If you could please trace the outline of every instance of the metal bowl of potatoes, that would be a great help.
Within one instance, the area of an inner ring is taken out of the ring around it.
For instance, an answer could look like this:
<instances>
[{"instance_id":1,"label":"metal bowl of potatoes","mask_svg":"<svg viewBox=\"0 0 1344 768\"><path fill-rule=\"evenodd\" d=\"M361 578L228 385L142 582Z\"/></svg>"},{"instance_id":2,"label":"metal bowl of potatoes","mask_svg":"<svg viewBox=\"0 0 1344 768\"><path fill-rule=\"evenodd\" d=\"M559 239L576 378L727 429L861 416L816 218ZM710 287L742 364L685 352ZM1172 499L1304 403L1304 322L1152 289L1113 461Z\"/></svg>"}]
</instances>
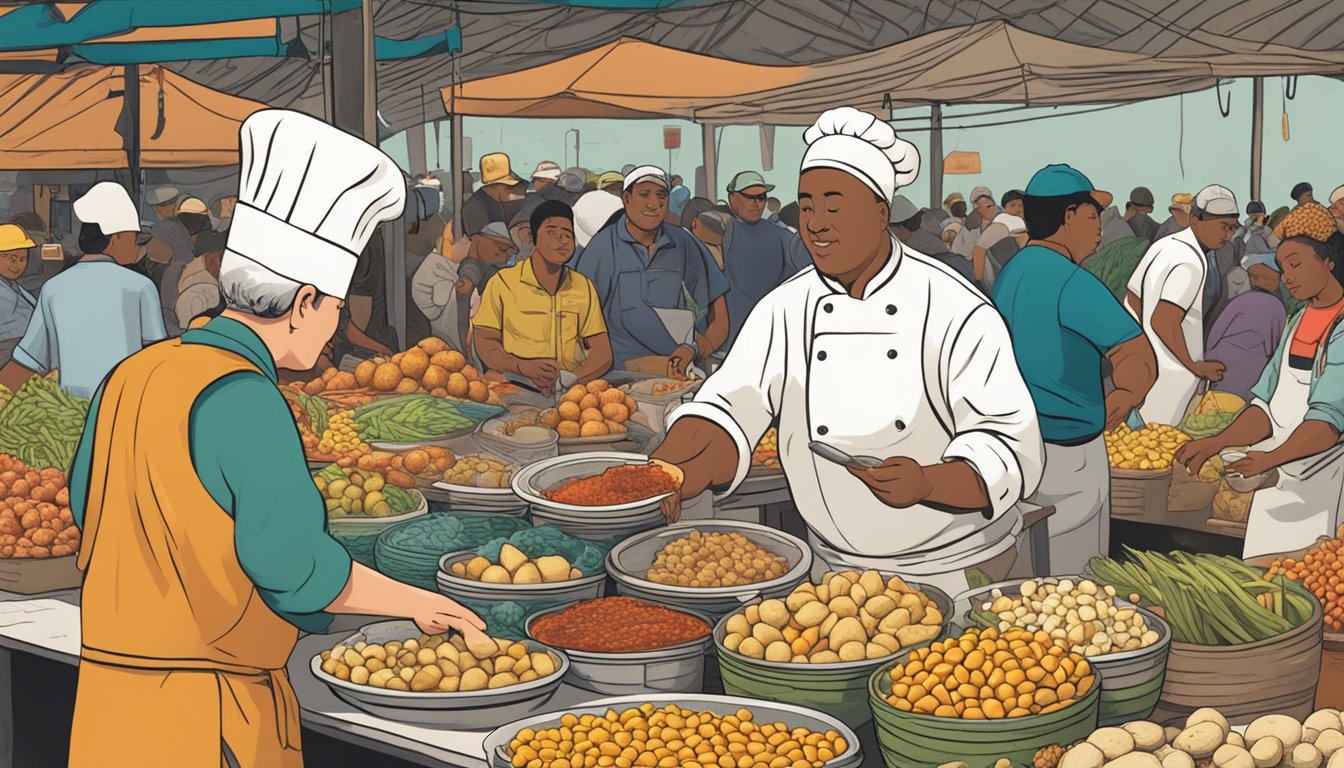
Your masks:
<instances>
[{"instance_id":1,"label":"metal bowl of potatoes","mask_svg":"<svg viewBox=\"0 0 1344 768\"><path fill-rule=\"evenodd\" d=\"M402 691L359 684L323 671L321 654L314 656L310 664L312 675L331 689L334 695L357 709L392 721L473 730L486 730L497 727L499 723L527 716L545 709L560 686L570 667L569 658L561 651L530 640L519 641L527 650L529 659L535 654L544 654L552 660L553 672L533 680L491 689L449 692L431 691ZM424 634L410 621L388 621L368 625L339 643L353 650L357 643L384 645L389 642L420 638Z\"/></svg>"}]
</instances>

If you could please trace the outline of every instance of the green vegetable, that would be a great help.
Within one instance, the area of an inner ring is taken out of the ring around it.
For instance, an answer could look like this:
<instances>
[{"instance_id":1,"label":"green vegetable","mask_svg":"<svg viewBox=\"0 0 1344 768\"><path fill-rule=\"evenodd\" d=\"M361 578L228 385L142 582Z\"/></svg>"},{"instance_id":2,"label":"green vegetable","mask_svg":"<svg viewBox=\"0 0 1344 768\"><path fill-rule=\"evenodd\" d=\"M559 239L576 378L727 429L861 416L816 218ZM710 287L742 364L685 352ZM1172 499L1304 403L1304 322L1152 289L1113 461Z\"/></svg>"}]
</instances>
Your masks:
<instances>
[{"instance_id":1,"label":"green vegetable","mask_svg":"<svg viewBox=\"0 0 1344 768\"><path fill-rule=\"evenodd\" d=\"M1118 301L1123 301L1127 288L1127 283L1149 246L1148 242L1140 237L1121 239L1102 246L1095 254L1083 262L1083 268L1094 275L1108 288Z\"/></svg>"},{"instance_id":2,"label":"green vegetable","mask_svg":"<svg viewBox=\"0 0 1344 768\"><path fill-rule=\"evenodd\" d=\"M1102 581L1114 587L1121 596L1137 595L1143 604L1162 606L1175 641L1203 645L1239 645L1268 639L1289 631L1307 621L1314 611L1313 600L1301 587L1292 582L1263 580L1263 570L1254 568L1233 557L1179 552L1169 554L1137 551L1127 547L1125 562L1102 557L1092 559L1088 569ZM1255 599L1262 594L1273 594L1274 609L1267 608Z\"/></svg>"},{"instance_id":3,"label":"green vegetable","mask_svg":"<svg viewBox=\"0 0 1344 768\"><path fill-rule=\"evenodd\" d=\"M13 396L0 412L0 451L9 453L32 467L68 470L83 429L89 406L89 401L70 395L62 389L54 378L32 376Z\"/></svg>"},{"instance_id":4,"label":"green vegetable","mask_svg":"<svg viewBox=\"0 0 1344 768\"><path fill-rule=\"evenodd\" d=\"M471 428L480 421L502 412L500 408L436 398L429 395L407 395L369 404L354 410L353 417L360 430L361 439L372 442L419 442L436 439Z\"/></svg>"},{"instance_id":5,"label":"green vegetable","mask_svg":"<svg viewBox=\"0 0 1344 768\"><path fill-rule=\"evenodd\" d=\"M382 491L389 505L396 514L405 514L414 510L417 505L417 503L413 497L405 491L395 486L389 485L385 485Z\"/></svg>"}]
</instances>

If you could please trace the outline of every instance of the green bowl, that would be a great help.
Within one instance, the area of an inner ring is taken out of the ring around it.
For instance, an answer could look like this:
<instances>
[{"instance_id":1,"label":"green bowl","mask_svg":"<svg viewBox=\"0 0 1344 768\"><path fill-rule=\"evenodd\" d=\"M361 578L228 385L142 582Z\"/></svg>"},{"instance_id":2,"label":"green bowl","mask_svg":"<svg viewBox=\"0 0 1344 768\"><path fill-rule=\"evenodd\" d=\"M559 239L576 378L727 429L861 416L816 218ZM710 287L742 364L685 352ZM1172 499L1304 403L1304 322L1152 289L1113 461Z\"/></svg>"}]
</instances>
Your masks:
<instances>
[{"instance_id":1,"label":"green bowl","mask_svg":"<svg viewBox=\"0 0 1344 768\"><path fill-rule=\"evenodd\" d=\"M945 617L942 631L934 640L905 648L893 656L879 659L828 664L799 664L771 662L751 658L729 650L723 645L727 622L736 612L723 617L715 628L713 635L723 687L725 694L744 696L806 707L828 713L856 730L872 722L872 712L866 700L865 690L873 670L893 660L904 659L908 651L924 647L947 636L953 603L947 595L935 588L908 582L909 587L921 591L936 604Z\"/></svg>"},{"instance_id":2,"label":"green bowl","mask_svg":"<svg viewBox=\"0 0 1344 768\"><path fill-rule=\"evenodd\" d=\"M1039 748L1055 744L1067 746L1087 738L1098 726L1102 673L1094 668L1097 678L1088 693L1078 703L1048 714L997 720L968 720L938 717L897 710L886 701L891 689L890 671L908 656L886 663L873 672L868 684L869 703L873 713L877 737L885 764L890 768L933 768L958 759L974 766L989 765L1004 757L1017 766L1030 766Z\"/></svg>"}]
</instances>

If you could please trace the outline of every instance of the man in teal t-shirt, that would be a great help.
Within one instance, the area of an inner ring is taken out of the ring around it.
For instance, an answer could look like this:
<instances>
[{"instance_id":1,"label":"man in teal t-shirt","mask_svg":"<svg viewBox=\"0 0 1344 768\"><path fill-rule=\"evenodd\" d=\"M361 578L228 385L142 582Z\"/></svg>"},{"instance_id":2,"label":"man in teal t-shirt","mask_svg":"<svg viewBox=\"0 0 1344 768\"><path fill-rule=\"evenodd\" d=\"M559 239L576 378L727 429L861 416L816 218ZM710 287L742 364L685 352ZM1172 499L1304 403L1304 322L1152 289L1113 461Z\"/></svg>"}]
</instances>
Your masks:
<instances>
[{"instance_id":1,"label":"man in teal t-shirt","mask_svg":"<svg viewBox=\"0 0 1344 768\"><path fill-rule=\"evenodd\" d=\"M1111 203L1111 195L1096 190L1083 174L1066 165L1051 165L1035 174L1027 188L1024 203L1030 241L1006 266L993 287L993 299L1011 334L1017 362L1034 400L1046 449L1046 463L1041 484L1029 502L1054 506L1056 514L1047 521L1051 542L1050 573L1080 573L1091 557L1109 553L1109 465L1102 433L1123 421L1142 402L1156 378L1156 358L1142 330L1101 281L1079 265L1095 252L1101 238L1100 213ZM1102 356L1111 361L1115 389L1108 395L1103 393Z\"/></svg>"}]
</instances>

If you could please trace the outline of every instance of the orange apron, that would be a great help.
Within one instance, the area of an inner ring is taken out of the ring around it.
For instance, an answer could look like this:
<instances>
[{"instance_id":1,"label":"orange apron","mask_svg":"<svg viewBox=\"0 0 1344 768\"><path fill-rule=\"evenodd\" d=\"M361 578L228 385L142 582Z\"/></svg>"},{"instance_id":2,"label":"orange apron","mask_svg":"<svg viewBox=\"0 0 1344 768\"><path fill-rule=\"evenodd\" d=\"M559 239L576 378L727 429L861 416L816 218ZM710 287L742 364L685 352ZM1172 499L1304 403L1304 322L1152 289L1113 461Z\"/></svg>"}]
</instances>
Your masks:
<instances>
[{"instance_id":1,"label":"orange apron","mask_svg":"<svg viewBox=\"0 0 1344 768\"><path fill-rule=\"evenodd\" d=\"M80 568L85 574L82 602L82 646L69 766L77 768L134 766L138 768L214 768L224 764L224 744L243 768L288 768L302 765L298 705L284 669L297 638L297 629L266 606L236 558L233 519L217 504L198 479L190 458L188 427L192 404L209 385L232 373L257 370L253 364L232 352L173 339L148 347L122 363L107 381L97 416Z\"/></svg>"}]
</instances>

